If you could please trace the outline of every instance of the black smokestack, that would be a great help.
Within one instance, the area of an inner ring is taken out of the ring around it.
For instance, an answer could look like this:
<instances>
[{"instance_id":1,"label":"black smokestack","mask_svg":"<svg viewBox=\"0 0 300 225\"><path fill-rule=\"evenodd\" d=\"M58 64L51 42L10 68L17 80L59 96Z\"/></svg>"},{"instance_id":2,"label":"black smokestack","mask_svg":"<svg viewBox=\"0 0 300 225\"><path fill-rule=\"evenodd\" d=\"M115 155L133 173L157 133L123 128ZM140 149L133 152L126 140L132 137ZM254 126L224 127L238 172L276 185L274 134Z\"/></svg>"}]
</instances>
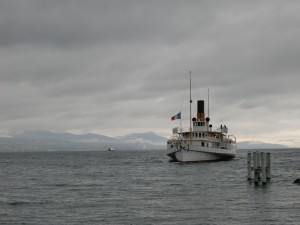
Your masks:
<instances>
[{"instance_id":1,"label":"black smokestack","mask_svg":"<svg viewBox=\"0 0 300 225\"><path fill-rule=\"evenodd\" d=\"M198 100L197 105L197 120L200 121L204 121L205 119L204 103L204 100Z\"/></svg>"}]
</instances>

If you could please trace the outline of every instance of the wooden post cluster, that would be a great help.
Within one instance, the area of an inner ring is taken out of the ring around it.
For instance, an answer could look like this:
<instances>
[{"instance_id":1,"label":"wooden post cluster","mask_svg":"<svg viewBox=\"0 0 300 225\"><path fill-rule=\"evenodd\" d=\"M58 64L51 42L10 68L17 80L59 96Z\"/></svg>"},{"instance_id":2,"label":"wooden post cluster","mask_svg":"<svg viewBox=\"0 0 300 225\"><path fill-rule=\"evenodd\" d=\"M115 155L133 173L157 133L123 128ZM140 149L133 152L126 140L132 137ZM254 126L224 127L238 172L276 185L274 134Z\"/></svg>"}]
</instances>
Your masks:
<instances>
[{"instance_id":1,"label":"wooden post cluster","mask_svg":"<svg viewBox=\"0 0 300 225\"><path fill-rule=\"evenodd\" d=\"M255 185L258 185L260 181L264 185L271 179L270 175L271 161L271 157L269 152L265 153L266 152L259 152L257 151L252 153L249 151L247 155L247 169L248 173L247 177L248 181L252 181L253 180ZM252 170L254 174L252 180L251 174ZM253 162L253 166L252 168L251 162Z\"/></svg>"}]
</instances>

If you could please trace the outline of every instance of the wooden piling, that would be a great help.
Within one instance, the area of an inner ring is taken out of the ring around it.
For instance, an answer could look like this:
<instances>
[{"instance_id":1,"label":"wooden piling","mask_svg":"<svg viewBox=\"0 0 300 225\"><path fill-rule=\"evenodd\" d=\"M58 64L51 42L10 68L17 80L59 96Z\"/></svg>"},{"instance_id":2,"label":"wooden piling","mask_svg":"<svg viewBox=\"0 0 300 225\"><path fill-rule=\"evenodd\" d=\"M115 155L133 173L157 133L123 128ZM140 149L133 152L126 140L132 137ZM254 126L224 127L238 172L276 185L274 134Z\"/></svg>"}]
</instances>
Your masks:
<instances>
[{"instance_id":1,"label":"wooden piling","mask_svg":"<svg viewBox=\"0 0 300 225\"><path fill-rule=\"evenodd\" d=\"M258 185L259 178L258 175L258 156L257 158L258 152L253 152L253 163L254 179L254 184L257 185Z\"/></svg>"},{"instance_id":2,"label":"wooden piling","mask_svg":"<svg viewBox=\"0 0 300 225\"><path fill-rule=\"evenodd\" d=\"M261 158L261 175L262 183L264 186L267 182L266 175L266 156L265 152L261 152L260 154Z\"/></svg>"},{"instance_id":3,"label":"wooden piling","mask_svg":"<svg viewBox=\"0 0 300 225\"><path fill-rule=\"evenodd\" d=\"M267 152L266 155L266 179L269 180L271 179L271 173L270 175L271 167L271 157L270 152Z\"/></svg>"},{"instance_id":4,"label":"wooden piling","mask_svg":"<svg viewBox=\"0 0 300 225\"><path fill-rule=\"evenodd\" d=\"M258 150L256 155L257 159L257 171L258 181L262 180L261 179L261 158L260 153Z\"/></svg>"},{"instance_id":5,"label":"wooden piling","mask_svg":"<svg viewBox=\"0 0 300 225\"><path fill-rule=\"evenodd\" d=\"M248 177L248 181L251 181L251 152L249 151L247 155L247 165Z\"/></svg>"},{"instance_id":6,"label":"wooden piling","mask_svg":"<svg viewBox=\"0 0 300 225\"><path fill-rule=\"evenodd\" d=\"M266 153L264 152L260 152L256 151L252 153L249 151L247 154L247 177L248 181L252 181L251 172L252 170L254 175L253 181L254 180L254 185L258 185L261 179L261 183L264 185L271 179L270 175L271 161L270 152ZM251 167L251 161L253 161L253 167Z\"/></svg>"}]
</instances>

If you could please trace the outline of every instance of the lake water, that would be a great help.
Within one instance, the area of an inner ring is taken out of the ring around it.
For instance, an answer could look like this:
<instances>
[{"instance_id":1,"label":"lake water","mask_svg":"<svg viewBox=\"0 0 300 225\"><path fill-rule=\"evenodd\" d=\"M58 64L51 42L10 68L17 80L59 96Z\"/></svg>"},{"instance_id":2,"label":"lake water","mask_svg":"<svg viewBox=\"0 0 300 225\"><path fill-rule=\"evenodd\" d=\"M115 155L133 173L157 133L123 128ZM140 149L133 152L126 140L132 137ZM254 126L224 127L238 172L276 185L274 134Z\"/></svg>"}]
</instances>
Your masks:
<instances>
[{"instance_id":1,"label":"lake water","mask_svg":"<svg viewBox=\"0 0 300 225\"><path fill-rule=\"evenodd\" d=\"M5 152L0 152L0 224L26 225L59 224L86 225L93 224L181 224L281 224L300 224L300 185L293 184L293 180L300 177L300 149L286 149L282 150L264 150L271 152L272 167L271 172L272 179L266 186L257 186L247 181L247 167L246 150L239 151L238 157L234 160L222 162L186 164L170 163L164 151L98 151Z\"/></svg>"}]
</instances>

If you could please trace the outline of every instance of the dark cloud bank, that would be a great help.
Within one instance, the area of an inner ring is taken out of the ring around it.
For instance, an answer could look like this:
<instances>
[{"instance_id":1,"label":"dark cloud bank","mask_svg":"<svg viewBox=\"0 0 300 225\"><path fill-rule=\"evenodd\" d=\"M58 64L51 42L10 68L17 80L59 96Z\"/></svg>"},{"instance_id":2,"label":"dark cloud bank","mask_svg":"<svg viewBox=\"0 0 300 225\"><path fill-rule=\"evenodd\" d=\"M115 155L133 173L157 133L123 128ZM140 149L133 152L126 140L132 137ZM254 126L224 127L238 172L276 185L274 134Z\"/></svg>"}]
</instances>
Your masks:
<instances>
[{"instance_id":1,"label":"dark cloud bank","mask_svg":"<svg viewBox=\"0 0 300 225\"><path fill-rule=\"evenodd\" d=\"M170 121L170 116L181 110L183 114L183 124L188 126L188 73L192 69L193 85L193 100L206 99L207 89L210 88L210 109L213 125L228 124L231 133L235 134L239 140L257 140L294 146L300 146L299 76L300 48L300 5L299 1L134 1L15 1L5 0L0 2L0 108L1 135L27 130L51 130L61 132L85 133L90 132L114 136L136 132L153 131L161 135L169 136L172 127L179 124Z\"/></svg>"}]
</instances>

